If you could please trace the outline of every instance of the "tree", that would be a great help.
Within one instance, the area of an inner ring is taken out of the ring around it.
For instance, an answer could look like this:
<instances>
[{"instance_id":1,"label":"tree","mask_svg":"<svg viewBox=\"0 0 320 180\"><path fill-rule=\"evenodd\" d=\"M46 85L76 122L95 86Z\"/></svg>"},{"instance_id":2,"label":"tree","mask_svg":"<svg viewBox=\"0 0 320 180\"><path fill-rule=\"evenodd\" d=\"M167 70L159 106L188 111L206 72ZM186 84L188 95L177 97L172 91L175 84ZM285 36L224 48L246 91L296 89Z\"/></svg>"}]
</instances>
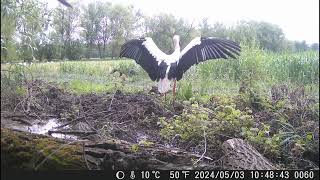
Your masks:
<instances>
[{"instance_id":1,"label":"tree","mask_svg":"<svg viewBox=\"0 0 320 180\"><path fill-rule=\"evenodd\" d=\"M224 38L228 37L228 30L226 26L224 24L220 23L216 23L212 26L209 24L208 19L209 18L205 18L200 22L199 26L201 34L201 36L208 37L217 37Z\"/></svg>"},{"instance_id":2,"label":"tree","mask_svg":"<svg viewBox=\"0 0 320 180\"><path fill-rule=\"evenodd\" d=\"M239 21L236 26L231 28L230 35L235 41L240 42L250 47L260 46L259 45L259 43L257 41L257 34L256 29L253 24L252 22L244 21Z\"/></svg>"},{"instance_id":3,"label":"tree","mask_svg":"<svg viewBox=\"0 0 320 180\"><path fill-rule=\"evenodd\" d=\"M305 51L308 50L308 45L307 45L305 40L304 40L300 42L299 41L295 41L294 43L295 51L299 51L297 52L301 51Z\"/></svg>"},{"instance_id":4,"label":"tree","mask_svg":"<svg viewBox=\"0 0 320 180\"><path fill-rule=\"evenodd\" d=\"M286 42L285 36L281 28L276 25L269 23L265 22L249 21L240 21L236 26L231 28L229 33L232 38L233 39L249 46L257 46L263 49L278 52L282 51L286 49Z\"/></svg>"},{"instance_id":5,"label":"tree","mask_svg":"<svg viewBox=\"0 0 320 180\"><path fill-rule=\"evenodd\" d=\"M213 32L212 28L208 21L208 18L203 18L201 22L200 22L198 26L199 26L199 30L201 34L201 36L206 37L210 37L212 36L212 32Z\"/></svg>"},{"instance_id":6,"label":"tree","mask_svg":"<svg viewBox=\"0 0 320 180\"><path fill-rule=\"evenodd\" d=\"M14 40L15 33L16 27L16 17L18 13L17 2L14 0L1 0L1 62L6 61L4 62L17 59L16 50L16 44Z\"/></svg>"},{"instance_id":7,"label":"tree","mask_svg":"<svg viewBox=\"0 0 320 180\"><path fill-rule=\"evenodd\" d=\"M147 29L146 27L147 31L148 29L147 36L153 37L152 38L161 50L168 54L172 52L173 48L173 44L172 39L173 35L176 33L177 27L178 22L173 15L165 14L162 13L154 17L148 19L146 23Z\"/></svg>"},{"instance_id":8,"label":"tree","mask_svg":"<svg viewBox=\"0 0 320 180\"><path fill-rule=\"evenodd\" d=\"M146 36L150 36L155 42L160 49L164 52L168 54L172 53L174 49L173 45L173 41L172 39L174 35L180 35L180 44L182 48L186 46L194 37L199 36L199 32L193 22L191 23L181 18L179 19L175 18L173 15L169 14L165 14L160 14L156 15L158 16L146 18L144 26Z\"/></svg>"},{"instance_id":9,"label":"tree","mask_svg":"<svg viewBox=\"0 0 320 180\"><path fill-rule=\"evenodd\" d=\"M106 50L107 44L108 44L112 34L111 35L111 30L110 26L111 22L110 17L111 19L111 3L107 2L100 5L101 9L100 14L101 12L99 26L101 27L98 29L102 30L98 33L99 50L100 58L105 57L106 57ZM101 41L103 46L102 52L102 56L101 53Z\"/></svg>"},{"instance_id":10,"label":"tree","mask_svg":"<svg viewBox=\"0 0 320 180\"><path fill-rule=\"evenodd\" d=\"M86 56L88 58L92 57L92 50L95 46L97 43L99 47L99 56L101 57L100 41L99 34L100 32L101 34L101 24L100 24L104 16L102 15L105 13L102 6L101 2L93 2L88 4L88 6L83 8L83 12L81 20L81 26L84 30L84 35L87 49Z\"/></svg>"},{"instance_id":11,"label":"tree","mask_svg":"<svg viewBox=\"0 0 320 180\"><path fill-rule=\"evenodd\" d=\"M111 39L112 37L111 44L111 57L117 57L119 54L121 45L126 41L124 40L132 39L133 37L133 32L135 25L135 21L134 10L133 6L114 5L111 10L110 24L111 32Z\"/></svg>"},{"instance_id":12,"label":"tree","mask_svg":"<svg viewBox=\"0 0 320 180\"><path fill-rule=\"evenodd\" d=\"M43 30L41 25L42 23L41 13L41 9L45 5L35 0L20 0L22 1L18 1L18 4L19 14L16 19L17 31L17 38L20 40L19 45L20 58L25 60L29 62L34 60L35 58L35 52L37 49L36 44L36 40L39 35Z\"/></svg>"},{"instance_id":13,"label":"tree","mask_svg":"<svg viewBox=\"0 0 320 180\"><path fill-rule=\"evenodd\" d=\"M197 36L201 35L200 34L193 22L191 23L181 18L180 18L176 24L175 25L175 34L180 35L180 42L181 48L184 48L191 40ZM172 43L172 39L171 40L171 45ZM170 37L172 38L172 36Z\"/></svg>"},{"instance_id":14,"label":"tree","mask_svg":"<svg viewBox=\"0 0 320 180\"><path fill-rule=\"evenodd\" d=\"M39 14L40 12L39 19L39 24L41 29L37 36L36 35L35 43L36 47L35 56L39 61L43 61L44 59L48 60L52 60L53 58L55 53L52 52L50 52L55 50L54 46L52 42L49 38L49 28L51 25L52 17L52 13L53 11L48 8L47 4L43 4L43 7L40 9Z\"/></svg>"},{"instance_id":15,"label":"tree","mask_svg":"<svg viewBox=\"0 0 320 180\"><path fill-rule=\"evenodd\" d=\"M311 49L315 51L319 51L319 43L313 43L310 47Z\"/></svg>"},{"instance_id":16,"label":"tree","mask_svg":"<svg viewBox=\"0 0 320 180\"><path fill-rule=\"evenodd\" d=\"M253 22L254 27L255 25L257 35L257 39L261 48L262 48L276 52L280 52L280 51L284 50L284 46L285 38L284 34L281 28L276 25L265 22L259 22L261 23Z\"/></svg>"},{"instance_id":17,"label":"tree","mask_svg":"<svg viewBox=\"0 0 320 180\"><path fill-rule=\"evenodd\" d=\"M152 37L161 50L168 54L172 52L173 48L172 38L174 34L180 35L182 49L196 36L229 38L249 47L258 47L265 50L277 52L284 51L304 51L310 49L319 50L318 42L308 47L305 41L300 42L287 40L282 30L279 26L267 22L249 21L240 21L236 25L229 27L222 23L209 24L209 18L204 18L198 25L181 18L177 18L171 14L162 13L150 17L143 14L140 10L136 10L133 6L128 6L99 1L92 2L79 9L79 4L74 4L72 9L61 5L50 11L46 4L39 0L1 0L1 61L17 60L19 58L30 61L36 58L41 61L46 60L51 60L55 58L64 59L79 59L83 57L91 58L92 57L118 57L121 45L126 41L135 38L146 36Z\"/></svg>"},{"instance_id":18,"label":"tree","mask_svg":"<svg viewBox=\"0 0 320 180\"><path fill-rule=\"evenodd\" d=\"M80 21L79 16L79 12L80 10L78 8L74 7L72 9L59 5L60 6L56 8L54 12L53 19L53 25L54 31L52 35L55 43L59 48L60 59L68 58L69 59L77 59L81 58L81 54L76 56L72 53L74 46L73 48L72 43L75 41L79 41L80 36L79 33Z\"/></svg>"}]
</instances>

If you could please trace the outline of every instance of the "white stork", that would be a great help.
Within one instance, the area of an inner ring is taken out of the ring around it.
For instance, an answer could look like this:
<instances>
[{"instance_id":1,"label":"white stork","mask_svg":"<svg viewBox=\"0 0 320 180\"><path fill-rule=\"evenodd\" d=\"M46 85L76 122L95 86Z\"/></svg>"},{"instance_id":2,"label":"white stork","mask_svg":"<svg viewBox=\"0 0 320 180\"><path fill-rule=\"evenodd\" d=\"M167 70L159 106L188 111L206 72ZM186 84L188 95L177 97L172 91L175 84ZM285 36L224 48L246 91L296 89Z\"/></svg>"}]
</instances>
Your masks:
<instances>
[{"instance_id":1,"label":"white stork","mask_svg":"<svg viewBox=\"0 0 320 180\"><path fill-rule=\"evenodd\" d=\"M166 93L170 88L171 82L174 81L173 90L173 97L175 94L176 80L180 80L185 72L193 65L211 59L215 59L222 58L226 59L230 57L235 59L241 50L239 44L233 41L229 40L212 37L196 37L180 52L179 36L175 35L173 38L174 46L175 50L170 56L161 51L150 37L130 40L121 46L120 57L125 57L133 59L145 70L153 81L159 81L158 90L161 94Z\"/></svg>"}]
</instances>

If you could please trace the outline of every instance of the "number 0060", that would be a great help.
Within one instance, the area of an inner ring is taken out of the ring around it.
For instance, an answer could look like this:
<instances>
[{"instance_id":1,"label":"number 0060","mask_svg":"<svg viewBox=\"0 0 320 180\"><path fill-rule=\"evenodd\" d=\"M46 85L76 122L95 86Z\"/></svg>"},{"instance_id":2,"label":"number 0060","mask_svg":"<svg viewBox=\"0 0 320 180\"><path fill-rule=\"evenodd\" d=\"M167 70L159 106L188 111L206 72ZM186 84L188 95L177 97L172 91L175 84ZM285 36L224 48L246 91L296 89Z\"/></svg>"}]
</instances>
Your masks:
<instances>
[{"instance_id":1,"label":"number 0060","mask_svg":"<svg viewBox=\"0 0 320 180\"><path fill-rule=\"evenodd\" d=\"M310 179L314 178L314 172L312 171L295 171L294 174L294 178L297 179L307 179L311 178Z\"/></svg>"}]
</instances>

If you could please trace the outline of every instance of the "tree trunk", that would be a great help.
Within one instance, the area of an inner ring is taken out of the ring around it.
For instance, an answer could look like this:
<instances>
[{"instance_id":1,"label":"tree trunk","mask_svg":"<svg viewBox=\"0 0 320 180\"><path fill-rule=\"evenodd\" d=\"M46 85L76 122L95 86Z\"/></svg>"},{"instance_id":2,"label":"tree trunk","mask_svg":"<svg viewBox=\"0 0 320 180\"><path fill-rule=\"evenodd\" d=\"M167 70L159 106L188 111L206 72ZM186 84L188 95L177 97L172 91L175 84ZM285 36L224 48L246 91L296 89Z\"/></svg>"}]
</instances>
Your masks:
<instances>
[{"instance_id":1,"label":"tree trunk","mask_svg":"<svg viewBox=\"0 0 320 180\"><path fill-rule=\"evenodd\" d=\"M98 45L99 56L100 60L102 57L101 48L101 44L99 42Z\"/></svg>"},{"instance_id":2,"label":"tree trunk","mask_svg":"<svg viewBox=\"0 0 320 180\"><path fill-rule=\"evenodd\" d=\"M230 139L224 142L222 146L223 152L224 150L225 155L222 159L224 169L243 170L247 169L254 170L275 170L276 168L273 164L248 143L241 139L235 138L234 139Z\"/></svg>"},{"instance_id":3,"label":"tree trunk","mask_svg":"<svg viewBox=\"0 0 320 180\"><path fill-rule=\"evenodd\" d=\"M194 159L198 159L202 156L187 152L174 148L168 148L152 145L145 145L131 144L125 141L112 139L105 140L104 142L80 141L69 142L47 136L15 131L9 129L1 128L1 166L10 169L28 169L42 170L91 169L103 169L107 170L130 169L157 169L161 170L178 169L216 169L216 166L204 162L198 163L194 165ZM206 157L202 158L207 161Z\"/></svg>"},{"instance_id":4,"label":"tree trunk","mask_svg":"<svg viewBox=\"0 0 320 180\"><path fill-rule=\"evenodd\" d=\"M103 58L107 57L106 56L106 41L103 41Z\"/></svg>"},{"instance_id":5,"label":"tree trunk","mask_svg":"<svg viewBox=\"0 0 320 180\"><path fill-rule=\"evenodd\" d=\"M186 169L190 170L195 169L251 169L260 170L277 169L274 165L264 157L249 144L241 139L229 139L223 143L222 148L225 154L223 157L215 161L208 157L187 152L177 148L168 148L161 145L149 144L133 144L126 141L115 139L107 139L102 142L97 142L86 140L67 141L43 135L32 134L25 132L19 132L1 127L1 166L10 169L22 169L49 170L83 169L114 170L125 169L129 170L144 169L156 169L160 170L181 169Z\"/></svg>"}]
</instances>

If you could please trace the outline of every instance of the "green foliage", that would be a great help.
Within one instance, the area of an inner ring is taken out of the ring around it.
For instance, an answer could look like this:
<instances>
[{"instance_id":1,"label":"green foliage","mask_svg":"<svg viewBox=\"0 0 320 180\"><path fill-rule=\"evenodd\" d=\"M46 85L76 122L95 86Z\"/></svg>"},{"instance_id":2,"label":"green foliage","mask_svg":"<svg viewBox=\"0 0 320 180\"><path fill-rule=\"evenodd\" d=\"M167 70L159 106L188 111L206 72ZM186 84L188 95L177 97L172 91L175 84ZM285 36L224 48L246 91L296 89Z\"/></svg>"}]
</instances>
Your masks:
<instances>
[{"instance_id":1,"label":"green foliage","mask_svg":"<svg viewBox=\"0 0 320 180\"><path fill-rule=\"evenodd\" d=\"M140 142L139 140L139 145L147 147L150 147L154 145L154 143L146 140L141 140Z\"/></svg>"},{"instance_id":2,"label":"green foliage","mask_svg":"<svg viewBox=\"0 0 320 180\"><path fill-rule=\"evenodd\" d=\"M163 13L150 17L145 15L130 5L123 5L100 1L92 2L85 6L80 7L76 5L68 9L62 6L56 7L53 11L49 10L47 4L39 0L24 0L20 1L6 0L1 0L1 61L6 62L16 60L34 61L36 57L40 61L56 59L61 59L76 60L84 57L88 58L102 58L109 57L113 58L119 55L120 48L123 43L128 40L140 36L150 36L163 51L167 53L171 53L173 48L172 37L175 33L181 35L181 45L183 49L193 38L200 35L205 37L210 36L225 38L229 38L238 42L242 45L254 49L261 49L274 52L297 52L311 50L318 51L319 45L315 43L309 46L304 40L300 42L287 40L282 30L279 26L267 22L249 21L240 21L234 26L228 27L222 23L209 24L209 19L205 18L197 25L182 18L178 18L170 14ZM232 64L236 66L242 64L239 62ZM239 78L236 73L233 78Z\"/></svg>"},{"instance_id":3,"label":"green foliage","mask_svg":"<svg viewBox=\"0 0 320 180\"><path fill-rule=\"evenodd\" d=\"M129 63L126 61L120 61L115 68L118 72L123 73L121 74L131 75L133 71L136 72L137 70L137 66L133 63Z\"/></svg>"},{"instance_id":4,"label":"green foliage","mask_svg":"<svg viewBox=\"0 0 320 180\"><path fill-rule=\"evenodd\" d=\"M207 109L203 108L199 108L198 104L193 104L190 109L184 109L182 114L180 115L175 116L172 122L170 123L166 122L164 119L160 119L160 122L164 128L162 129L161 130L160 134L165 138L170 139L174 137L175 135L179 135L183 141L196 140L200 140L203 136L203 130L207 129L208 124L210 123L208 114Z\"/></svg>"},{"instance_id":5,"label":"green foliage","mask_svg":"<svg viewBox=\"0 0 320 180\"><path fill-rule=\"evenodd\" d=\"M179 88L177 92L177 97L182 100L188 100L193 96L192 85L191 83L186 83L188 84L180 84Z\"/></svg>"},{"instance_id":6,"label":"green foliage","mask_svg":"<svg viewBox=\"0 0 320 180\"><path fill-rule=\"evenodd\" d=\"M78 40L74 41L71 41L66 47L67 51L66 49L66 55L69 60L78 60L82 58L83 57L84 49L83 44Z\"/></svg>"},{"instance_id":7,"label":"green foliage","mask_svg":"<svg viewBox=\"0 0 320 180\"><path fill-rule=\"evenodd\" d=\"M43 45L44 46L38 44L37 47L38 51L37 49L35 56L36 54L36 58L41 62L46 61L52 61L54 58L59 56L58 47L52 43L50 43Z\"/></svg>"},{"instance_id":8,"label":"green foliage","mask_svg":"<svg viewBox=\"0 0 320 180\"><path fill-rule=\"evenodd\" d=\"M313 51L301 53L288 53L278 54L265 52L256 48L251 48L244 46L240 57L235 60L219 60L211 61L200 64L196 67L199 77L191 76L189 79L200 78L208 84L208 80L224 79L238 82L241 81L248 81L252 82L254 81L268 83L275 83L288 82L300 84L310 84L319 82L319 53ZM195 73L191 70L187 71L185 76L189 76L188 71Z\"/></svg>"},{"instance_id":9,"label":"green foliage","mask_svg":"<svg viewBox=\"0 0 320 180\"><path fill-rule=\"evenodd\" d=\"M66 58L70 60L80 59L83 55L83 43L73 37L76 32L79 27L80 29L79 17L80 13L80 9L76 7L75 7L71 9L66 9L61 7L54 9L53 16L53 21L54 23L52 25L55 31L49 35L50 39L52 39L57 49L57 55L59 56L54 58L58 58L62 60Z\"/></svg>"},{"instance_id":10,"label":"green foliage","mask_svg":"<svg viewBox=\"0 0 320 180\"><path fill-rule=\"evenodd\" d=\"M85 169L85 163L81 155L79 155L81 152L81 146L77 145L73 145L67 144L63 146L59 143L50 138L41 138L35 137L27 141L20 138L22 137L29 138L27 133L19 132L14 132L4 128L1 128L1 144L2 152L5 158L4 162L6 166L11 169L38 170L60 170ZM46 161L42 160L46 159Z\"/></svg>"},{"instance_id":11,"label":"green foliage","mask_svg":"<svg viewBox=\"0 0 320 180\"><path fill-rule=\"evenodd\" d=\"M139 152L140 148L138 144L133 144L131 147L131 151L135 153Z\"/></svg>"},{"instance_id":12,"label":"green foliage","mask_svg":"<svg viewBox=\"0 0 320 180\"><path fill-rule=\"evenodd\" d=\"M241 134L250 142L257 148L261 151L275 159L280 156L281 148L282 136L279 134L275 134L272 136L270 136L270 125L262 123L260 123L260 128L252 128L242 127L241 130Z\"/></svg>"},{"instance_id":13,"label":"green foliage","mask_svg":"<svg viewBox=\"0 0 320 180\"><path fill-rule=\"evenodd\" d=\"M3 14L5 11L3 8L2 0L1 2L1 46L1 62L6 62L16 60L18 59L17 56L16 50L17 48L15 43L14 42L13 35L15 31L15 25L14 20L12 16L7 17L7 15Z\"/></svg>"},{"instance_id":14,"label":"green foliage","mask_svg":"<svg viewBox=\"0 0 320 180\"><path fill-rule=\"evenodd\" d=\"M202 140L204 131L206 132L207 140L208 145L213 152L217 151L217 147L224 141L218 138L220 136L244 138L267 157L275 162L282 162L284 166L293 168L300 167L297 163L292 160L292 157L302 157L311 160L319 151L317 132L317 125L319 117L319 108L317 103L307 102L306 97L292 94L283 100L273 101L268 97L262 94L260 89L254 82L244 81L238 95L233 97L225 95L217 95L211 96L210 101L204 106L207 108L202 107L196 97L192 97L187 101L183 101L184 107L182 114L176 115L173 119L160 118L158 123L162 125L161 136L170 141L180 136L179 143L195 143L195 147Z\"/></svg>"},{"instance_id":15,"label":"green foliage","mask_svg":"<svg viewBox=\"0 0 320 180\"><path fill-rule=\"evenodd\" d=\"M216 152L220 152L220 146L226 137L230 138L235 137L246 139L260 152L273 162L282 163L285 167L298 168L298 163L294 161L295 157L313 161L319 152L318 140L319 105L317 97L312 97L307 87L313 87L318 95L318 84L314 81L319 77L313 77L317 73L315 68L312 76L314 80L305 81L296 79L305 86L299 86L291 84L289 75L270 80L276 70L270 71L271 67L265 66L275 58L281 59L284 55L268 53L258 50L249 53L249 47L244 53L244 59L239 61L238 73L242 76L239 80L235 80L233 75L222 77L218 80L200 75L204 72L213 77L215 72L209 68L204 70L192 68L178 84L177 104L184 107L171 118L159 118L158 124L162 127L160 136L170 142L175 141L180 145L192 144L196 147L202 147L204 139L204 131L206 134L207 150L208 156L213 156ZM124 60L116 60L112 61L75 61L69 62L35 63L31 65L2 65L1 95L7 92L14 93L13 97L19 97L29 92L23 85L25 78L31 78L29 71L36 77L61 82L69 82L62 84L68 89L75 93L112 93L118 90L134 93L154 84L139 66L132 61ZM284 82L288 82L288 93L280 99L271 98L269 86L263 83L279 83L282 78ZM286 54L285 58L300 55L301 59L307 61L318 58L318 53L305 52L298 54ZM141 146L152 146L152 142L142 141L131 149L136 153ZM121 71L124 75L133 69L138 73L127 77L119 77ZM212 67L220 63L235 63L231 61L212 61ZM258 59L256 68L253 63L255 55ZM295 71L304 71L303 68L295 68ZM110 74L115 69L120 72ZM301 87L305 88L305 91L298 91ZM276 67L284 70L289 67ZM231 67L229 73L234 73ZM238 81L240 88L236 85ZM75 112L79 111L74 107ZM312 68L303 67L310 70ZM5 70L10 70L11 74ZM298 77L301 75L294 74ZM304 83L312 83L307 85Z\"/></svg>"},{"instance_id":16,"label":"green foliage","mask_svg":"<svg viewBox=\"0 0 320 180\"><path fill-rule=\"evenodd\" d=\"M97 93L112 92L112 89L115 87L112 85L108 85L100 84L89 82L77 80L73 80L75 81L71 81L69 87L73 92L81 94L84 93L90 93L95 92Z\"/></svg>"},{"instance_id":17,"label":"green foliage","mask_svg":"<svg viewBox=\"0 0 320 180\"><path fill-rule=\"evenodd\" d=\"M300 84L317 83L319 80L319 52L308 51L310 52L290 54L270 54L270 59L268 64L266 64L266 69L268 69L268 75L272 80L283 81L288 81L295 82Z\"/></svg>"},{"instance_id":18,"label":"green foliage","mask_svg":"<svg viewBox=\"0 0 320 180\"><path fill-rule=\"evenodd\" d=\"M197 102L192 103L191 107L184 109L182 114L175 116L173 120L169 123L164 120L166 119L160 119L160 123L165 127L161 131L161 133L164 137L169 139L178 134L179 134L184 142L191 139L196 139L203 138L203 130L206 130L208 135L213 134L224 134L230 136L239 136L241 131L241 127L251 127L253 124L253 117L249 114L247 112L243 112L238 109L236 109L236 105L234 104L233 100L225 97L214 97L212 100L212 106L209 106L210 109L199 106Z\"/></svg>"},{"instance_id":19,"label":"green foliage","mask_svg":"<svg viewBox=\"0 0 320 180\"><path fill-rule=\"evenodd\" d=\"M167 14L161 13L153 17L147 17L145 20L145 25L146 32L145 32L148 36L152 37L155 42L160 49L166 53L171 53L173 49L173 44L172 39L173 35L177 34L181 36L180 38L181 42L181 46L184 47L195 37L199 35L194 25L189 23L189 22L181 18L179 19L175 18L172 14Z\"/></svg>"},{"instance_id":20,"label":"green foliage","mask_svg":"<svg viewBox=\"0 0 320 180\"><path fill-rule=\"evenodd\" d=\"M231 103L227 103L227 105L220 104L214 108L215 113L215 117L218 123L219 121L220 123L221 124L216 124L216 128L215 131L221 133L219 134L224 134L232 137L236 137L240 135L241 129L242 128L248 128L253 126L253 118L251 114L245 111L242 111L236 108L236 106L233 102Z\"/></svg>"},{"instance_id":21,"label":"green foliage","mask_svg":"<svg viewBox=\"0 0 320 180\"><path fill-rule=\"evenodd\" d=\"M22 65L10 65L5 69L1 69L1 93L18 94L25 94L25 89L23 86L24 84L27 80L28 76L30 76L31 75L29 69L28 69Z\"/></svg>"}]
</instances>

